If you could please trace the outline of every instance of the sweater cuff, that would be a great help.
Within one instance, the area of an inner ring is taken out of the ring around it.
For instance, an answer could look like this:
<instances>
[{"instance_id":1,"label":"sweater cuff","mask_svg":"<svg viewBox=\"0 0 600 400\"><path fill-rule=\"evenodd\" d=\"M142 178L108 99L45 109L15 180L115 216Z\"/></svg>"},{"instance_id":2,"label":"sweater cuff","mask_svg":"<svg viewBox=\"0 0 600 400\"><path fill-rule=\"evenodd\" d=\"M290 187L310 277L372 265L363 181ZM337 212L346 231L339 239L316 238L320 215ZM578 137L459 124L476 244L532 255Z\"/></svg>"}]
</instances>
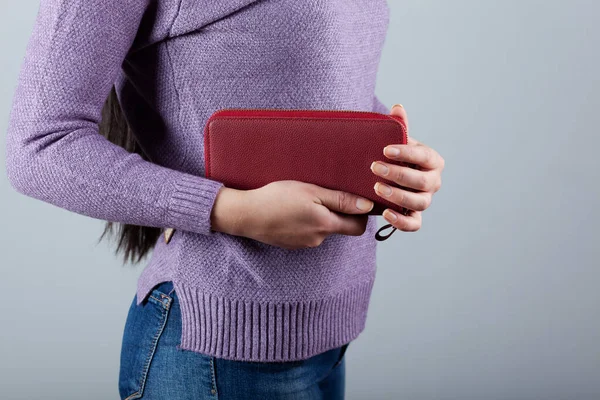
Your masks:
<instances>
[{"instance_id":1,"label":"sweater cuff","mask_svg":"<svg viewBox=\"0 0 600 400\"><path fill-rule=\"evenodd\" d=\"M174 185L174 189L170 198L167 216L168 223L168 227L209 235L215 233L211 229L211 221L210 217L216 197L224 183L203 177L186 174L178 179Z\"/></svg>"}]
</instances>

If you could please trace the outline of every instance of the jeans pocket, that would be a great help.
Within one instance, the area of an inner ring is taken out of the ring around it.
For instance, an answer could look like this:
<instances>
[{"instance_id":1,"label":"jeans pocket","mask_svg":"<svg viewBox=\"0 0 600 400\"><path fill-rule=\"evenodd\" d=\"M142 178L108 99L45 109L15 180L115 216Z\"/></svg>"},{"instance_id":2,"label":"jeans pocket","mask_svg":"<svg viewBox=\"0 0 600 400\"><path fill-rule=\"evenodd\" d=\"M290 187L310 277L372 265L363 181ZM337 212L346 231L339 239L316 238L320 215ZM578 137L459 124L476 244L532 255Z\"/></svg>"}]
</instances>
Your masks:
<instances>
[{"instance_id":1,"label":"jeans pocket","mask_svg":"<svg viewBox=\"0 0 600 400\"><path fill-rule=\"evenodd\" d=\"M130 307L125 326L122 343L119 376L119 391L121 399L126 400L142 398L150 364L153 358L157 345L166 323L172 300L168 293L164 288L166 284L162 284L153 290L145 301L137 306L135 297Z\"/></svg>"},{"instance_id":2,"label":"jeans pocket","mask_svg":"<svg viewBox=\"0 0 600 400\"><path fill-rule=\"evenodd\" d=\"M349 345L349 343L347 343L342 346L341 346L338 358L333 367L332 366L332 370L336 368L343 362L345 353L346 353L347 348Z\"/></svg>"}]
</instances>

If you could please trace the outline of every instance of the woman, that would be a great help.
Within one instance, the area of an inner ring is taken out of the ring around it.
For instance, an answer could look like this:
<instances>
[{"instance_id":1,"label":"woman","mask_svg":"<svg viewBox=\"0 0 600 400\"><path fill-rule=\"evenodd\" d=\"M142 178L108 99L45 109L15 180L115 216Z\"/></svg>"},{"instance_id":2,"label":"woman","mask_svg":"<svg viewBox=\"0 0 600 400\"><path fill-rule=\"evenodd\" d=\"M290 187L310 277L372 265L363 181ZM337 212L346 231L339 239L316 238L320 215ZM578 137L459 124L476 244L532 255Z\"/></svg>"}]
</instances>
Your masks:
<instances>
[{"instance_id":1,"label":"woman","mask_svg":"<svg viewBox=\"0 0 600 400\"><path fill-rule=\"evenodd\" d=\"M122 399L293 399L342 398L344 390L344 351L363 329L375 273L376 217L364 215L373 206L371 200L297 181L275 182L255 190L239 191L204 177L202 133L207 117L220 108L344 109L389 112L374 94L376 72L389 18L385 0L229 0L217 1L161 0L44 0L41 4L19 77L7 137L7 168L10 181L19 192L80 214L108 221L106 232L119 223L119 246L126 258L137 262L154 249L140 279L126 324L122 348L119 390ZM415 231L421 227L421 212L429 206L433 194L440 188L443 159L432 149L412 139L406 147L391 143L371 171L398 184L394 187L379 185L373 190L413 212L405 216L387 210L383 216L400 231ZM417 165L413 169L385 163L385 157ZM395 106L391 112L407 120L403 107ZM171 238L165 228L175 228Z\"/></svg>"}]
</instances>

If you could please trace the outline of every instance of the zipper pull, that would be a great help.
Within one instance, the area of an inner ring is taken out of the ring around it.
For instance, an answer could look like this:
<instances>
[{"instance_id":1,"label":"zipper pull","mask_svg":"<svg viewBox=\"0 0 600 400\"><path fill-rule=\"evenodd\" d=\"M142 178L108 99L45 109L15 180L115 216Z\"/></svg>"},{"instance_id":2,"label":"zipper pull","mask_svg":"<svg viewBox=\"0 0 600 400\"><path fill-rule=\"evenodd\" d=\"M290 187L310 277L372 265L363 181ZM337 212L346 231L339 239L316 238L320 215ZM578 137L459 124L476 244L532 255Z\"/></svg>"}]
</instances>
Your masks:
<instances>
[{"instance_id":1,"label":"zipper pull","mask_svg":"<svg viewBox=\"0 0 600 400\"><path fill-rule=\"evenodd\" d=\"M395 226L394 228L392 224L388 224L386 225L385 225L378 230L375 235L376 240L381 241L383 241L389 238L397 229ZM385 236L383 236L379 233L382 231L391 227L392 227L393 227L392 231L388 234Z\"/></svg>"},{"instance_id":2,"label":"zipper pull","mask_svg":"<svg viewBox=\"0 0 600 400\"><path fill-rule=\"evenodd\" d=\"M392 224L388 224L383 226L376 232L375 236L376 240L381 241L383 241L389 238L397 229ZM408 216L411 212L409 209L402 207L401 211L400 211L402 215ZM386 229L391 228L389 227L393 227L392 231L388 234L385 236L381 236L380 232Z\"/></svg>"}]
</instances>

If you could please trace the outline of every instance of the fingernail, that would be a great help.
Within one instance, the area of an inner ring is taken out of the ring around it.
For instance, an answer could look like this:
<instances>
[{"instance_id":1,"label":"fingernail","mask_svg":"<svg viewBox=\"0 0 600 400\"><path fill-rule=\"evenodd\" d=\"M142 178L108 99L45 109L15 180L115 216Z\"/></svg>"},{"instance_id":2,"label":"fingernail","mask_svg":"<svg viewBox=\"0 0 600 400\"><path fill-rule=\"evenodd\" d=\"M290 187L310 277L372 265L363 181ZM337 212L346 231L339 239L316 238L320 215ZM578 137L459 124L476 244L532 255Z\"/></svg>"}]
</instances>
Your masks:
<instances>
[{"instance_id":1,"label":"fingernail","mask_svg":"<svg viewBox=\"0 0 600 400\"><path fill-rule=\"evenodd\" d=\"M394 104L392 108L395 107L399 107L404 108L402 104Z\"/></svg>"},{"instance_id":2,"label":"fingernail","mask_svg":"<svg viewBox=\"0 0 600 400\"><path fill-rule=\"evenodd\" d=\"M369 211L373 208L374 204L373 202L362 198L358 198L356 202L356 206L359 210L364 211Z\"/></svg>"},{"instance_id":3,"label":"fingernail","mask_svg":"<svg viewBox=\"0 0 600 400\"><path fill-rule=\"evenodd\" d=\"M371 165L371 170L376 173L384 176L388 174L389 171L386 165L379 163L374 161Z\"/></svg>"},{"instance_id":4,"label":"fingernail","mask_svg":"<svg viewBox=\"0 0 600 400\"><path fill-rule=\"evenodd\" d=\"M394 222L398 219L397 218L396 214L392 212L388 209L385 209L383 213L384 218L390 222Z\"/></svg>"},{"instance_id":5,"label":"fingernail","mask_svg":"<svg viewBox=\"0 0 600 400\"><path fill-rule=\"evenodd\" d=\"M392 194L392 190L390 186L387 185L380 182L377 182L374 187L375 190L385 196L389 196Z\"/></svg>"},{"instance_id":6,"label":"fingernail","mask_svg":"<svg viewBox=\"0 0 600 400\"><path fill-rule=\"evenodd\" d=\"M389 146L384 148L384 154L387 156L398 156L400 153L400 149L396 148L398 147Z\"/></svg>"}]
</instances>

